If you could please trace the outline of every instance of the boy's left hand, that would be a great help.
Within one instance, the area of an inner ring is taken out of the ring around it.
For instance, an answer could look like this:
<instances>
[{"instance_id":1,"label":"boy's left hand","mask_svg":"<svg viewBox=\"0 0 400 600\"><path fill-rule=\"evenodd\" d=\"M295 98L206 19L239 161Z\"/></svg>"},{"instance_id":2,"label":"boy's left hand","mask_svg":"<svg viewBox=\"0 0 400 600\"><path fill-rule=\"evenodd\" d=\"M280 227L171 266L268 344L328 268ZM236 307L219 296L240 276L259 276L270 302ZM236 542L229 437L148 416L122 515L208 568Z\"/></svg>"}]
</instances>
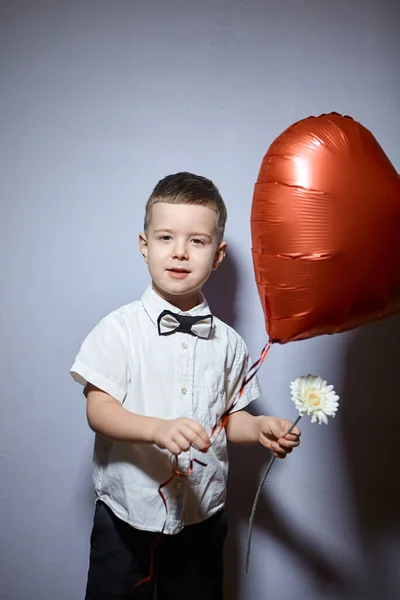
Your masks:
<instances>
[{"instance_id":1,"label":"boy's left hand","mask_svg":"<svg viewBox=\"0 0 400 600\"><path fill-rule=\"evenodd\" d=\"M292 422L285 419L267 416L259 417L259 442L265 447L271 450L277 458L285 458L288 453L292 452L293 448L298 446L300 443L300 429L296 426L290 434L285 433L292 427Z\"/></svg>"}]
</instances>

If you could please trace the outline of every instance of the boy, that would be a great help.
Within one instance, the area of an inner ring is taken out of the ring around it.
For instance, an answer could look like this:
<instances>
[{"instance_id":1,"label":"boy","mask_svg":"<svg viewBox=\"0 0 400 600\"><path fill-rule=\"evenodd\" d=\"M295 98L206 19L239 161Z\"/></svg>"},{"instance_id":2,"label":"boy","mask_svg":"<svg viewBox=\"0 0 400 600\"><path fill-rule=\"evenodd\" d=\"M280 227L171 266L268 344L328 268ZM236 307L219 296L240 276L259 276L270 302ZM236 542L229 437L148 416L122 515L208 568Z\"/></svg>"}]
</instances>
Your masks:
<instances>
[{"instance_id":1,"label":"boy","mask_svg":"<svg viewBox=\"0 0 400 600\"><path fill-rule=\"evenodd\" d=\"M74 378L85 386L88 423L96 433L93 476L97 501L92 534L86 600L122 600L132 598L151 600L155 581L158 600L222 600L223 551L226 527L224 510L228 464L226 440L238 443L259 442L282 458L299 444L300 431L296 428L291 435L284 435L290 426L290 421L264 416L252 416L242 409L261 394L257 379L252 379L237 402L224 430L210 438L213 428L236 398L250 363L245 343L234 330L212 315L201 290L212 270L216 270L225 256L226 244L223 240L227 209L215 185L209 179L188 173L179 173L166 177L157 184L147 203L144 230L139 237L140 250L148 266L152 284L138 300L107 315L88 336L83 343L71 371ZM154 574L148 582L134 586L148 575L154 550Z\"/></svg>"}]
</instances>

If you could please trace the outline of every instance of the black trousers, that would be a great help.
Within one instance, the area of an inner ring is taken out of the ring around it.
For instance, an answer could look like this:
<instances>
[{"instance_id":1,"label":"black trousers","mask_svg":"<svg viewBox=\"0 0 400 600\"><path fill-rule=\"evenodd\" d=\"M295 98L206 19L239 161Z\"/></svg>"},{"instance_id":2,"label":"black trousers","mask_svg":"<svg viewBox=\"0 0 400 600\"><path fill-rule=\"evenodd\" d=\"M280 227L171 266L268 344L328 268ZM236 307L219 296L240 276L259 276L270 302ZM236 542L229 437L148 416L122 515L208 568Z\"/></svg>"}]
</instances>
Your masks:
<instances>
[{"instance_id":1,"label":"black trousers","mask_svg":"<svg viewBox=\"0 0 400 600\"><path fill-rule=\"evenodd\" d=\"M157 600L223 600L223 548L227 530L226 516L223 510L202 523L188 526L176 535L161 535L156 533L138 530L117 518L105 504L99 501L96 505L93 528L91 536L90 562L85 600L152 600L155 587ZM143 583L134 589L135 584L149 574L152 552L154 552L154 575L149 582Z\"/></svg>"}]
</instances>

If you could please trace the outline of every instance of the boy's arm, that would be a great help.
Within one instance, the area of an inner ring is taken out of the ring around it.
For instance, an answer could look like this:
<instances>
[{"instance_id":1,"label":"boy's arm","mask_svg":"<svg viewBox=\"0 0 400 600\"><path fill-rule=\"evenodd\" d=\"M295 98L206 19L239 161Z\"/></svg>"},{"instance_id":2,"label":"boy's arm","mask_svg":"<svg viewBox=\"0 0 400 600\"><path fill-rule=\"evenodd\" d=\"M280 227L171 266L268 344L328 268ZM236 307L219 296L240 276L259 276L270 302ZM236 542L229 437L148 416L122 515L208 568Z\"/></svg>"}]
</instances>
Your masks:
<instances>
[{"instance_id":1,"label":"boy's arm","mask_svg":"<svg viewBox=\"0 0 400 600\"><path fill-rule=\"evenodd\" d=\"M207 451L210 444L209 438L203 427L192 419L186 418L167 420L135 414L125 409L118 400L91 384L87 385L87 414L88 422L92 430L104 436L116 441L132 443L144 443L155 444L162 448L167 448L173 455L188 450L191 444L200 451Z\"/></svg>"},{"instance_id":2,"label":"boy's arm","mask_svg":"<svg viewBox=\"0 0 400 600\"><path fill-rule=\"evenodd\" d=\"M289 420L266 416L253 416L244 410L240 410L231 414L228 419L226 427L226 432L227 438L231 443L244 444L259 443L270 450L279 458L284 458L286 454L291 452L293 448L299 445L300 431L298 427L294 428L291 434L286 434L292 424Z\"/></svg>"},{"instance_id":3,"label":"boy's arm","mask_svg":"<svg viewBox=\"0 0 400 600\"><path fill-rule=\"evenodd\" d=\"M248 444L257 443L259 440L259 423L260 417L256 417L252 415L245 410L240 410L230 414L227 422L226 429L227 438L231 443L242 444Z\"/></svg>"}]
</instances>

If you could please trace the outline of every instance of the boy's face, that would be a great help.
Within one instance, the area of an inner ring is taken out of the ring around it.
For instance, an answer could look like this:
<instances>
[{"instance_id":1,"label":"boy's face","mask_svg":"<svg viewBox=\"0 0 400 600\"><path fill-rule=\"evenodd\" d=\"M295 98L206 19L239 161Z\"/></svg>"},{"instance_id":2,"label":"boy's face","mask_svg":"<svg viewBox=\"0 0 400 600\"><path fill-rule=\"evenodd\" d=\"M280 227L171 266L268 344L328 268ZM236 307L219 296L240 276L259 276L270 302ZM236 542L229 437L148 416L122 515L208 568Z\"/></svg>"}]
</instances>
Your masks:
<instances>
[{"instance_id":1,"label":"boy's face","mask_svg":"<svg viewBox=\"0 0 400 600\"><path fill-rule=\"evenodd\" d=\"M141 251L147 263L155 291L168 302L185 311L189 310L199 303L199 292L213 270L217 268L225 256L226 242L220 242L217 227L217 213L211 209L203 206L182 204L160 203L153 204L151 217L147 233L140 234L139 242Z\"/></svg>"}]
</instances>

